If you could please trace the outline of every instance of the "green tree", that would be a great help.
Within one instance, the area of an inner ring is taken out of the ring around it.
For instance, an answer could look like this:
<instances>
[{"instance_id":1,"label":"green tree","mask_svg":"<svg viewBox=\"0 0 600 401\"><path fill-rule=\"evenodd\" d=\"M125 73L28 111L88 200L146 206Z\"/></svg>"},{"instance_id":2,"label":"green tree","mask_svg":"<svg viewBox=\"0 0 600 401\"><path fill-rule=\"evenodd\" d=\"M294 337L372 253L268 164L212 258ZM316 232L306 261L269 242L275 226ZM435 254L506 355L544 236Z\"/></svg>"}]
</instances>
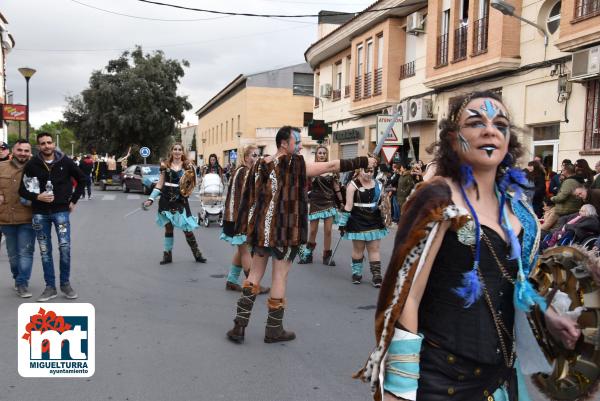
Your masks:
<instances>
[{"instance_id":1,"label":"green tree","mask_svg":"<svg viewBox=\"0 0 600 401\"><path fill-rule=\"evenodd\" d=\"M71 142L74 142L73 147L75 154L80 152L79 146L79 142L76 137L74 133L71 129L67 128L64 121L53 121L46 123L39 127L35 132L46 132L51 133L54 137L54 141L60 145L60 150L67 154L71 156ZM33 141L35 141L35 134L33 137Z\"/></svg>"},{"instance_id":2,"label":"green tree","mask_svg":"<svg viewBox=\"0 0 600 401\"><path fill-rule=\"evenodd\" d=\"M184 67L189 67L189 63L184 60L180 61L166 58L161 50L146 55L138 45L133 52L124 52L118 59L110 60L104 70L92 72L89 82L89 87L79 95L67 98L67 104L64 116L66 126L72 129L83 146L88 150L94 147L100 153L123 154L130 145L135 149L145 145L151 149L153 158L164 153L177 131L177 124L184 120L183 112L192 108L186 96L177 96L177 87L184 74Z\"/></svg>"}]
</instances>

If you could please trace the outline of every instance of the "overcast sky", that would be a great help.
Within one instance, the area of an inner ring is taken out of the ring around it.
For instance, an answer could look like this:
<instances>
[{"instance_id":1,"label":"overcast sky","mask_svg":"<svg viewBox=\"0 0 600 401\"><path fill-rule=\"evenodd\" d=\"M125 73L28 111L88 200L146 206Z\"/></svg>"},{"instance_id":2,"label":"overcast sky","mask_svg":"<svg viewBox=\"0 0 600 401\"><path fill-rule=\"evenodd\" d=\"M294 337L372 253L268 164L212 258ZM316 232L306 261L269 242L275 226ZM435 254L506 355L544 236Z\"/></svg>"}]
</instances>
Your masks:
<instances>
[{"instance_id":1,"label":"overcast sky","mask_svg":"<svg viewBox=\"0 0 600 401\"><path fill-rule=\"evenodd\" d=\"M30 80L30 119L33 126L37 127L46 122L61 119L66 96L75 95L87 87L90 73L105 66L108 60L116 58L125 50L139 44L146 51L161 49L169 58L189 60L190 64L179 87L180 94L187 95L193 107L186 115L186 121L196 124L195 111L240 73L252 73L304 62L303 52L316 40L317 32L316 18L289 19L270 19L235 16L225 17L144 3L137 0L2 0L0 10L9 23L9 29L17 44L7 58L7 89L14 91L14 103L25 103L25 80L16 69L23 66L33 67L38 72ZM351 12L361 11L373 2L361 0L220 0L164 0L161 2L191 7L238 12L290 14L317 14L321 9ZM127 14L138 18L117 15L112 13Z\"/></svg>"}]
</instances>

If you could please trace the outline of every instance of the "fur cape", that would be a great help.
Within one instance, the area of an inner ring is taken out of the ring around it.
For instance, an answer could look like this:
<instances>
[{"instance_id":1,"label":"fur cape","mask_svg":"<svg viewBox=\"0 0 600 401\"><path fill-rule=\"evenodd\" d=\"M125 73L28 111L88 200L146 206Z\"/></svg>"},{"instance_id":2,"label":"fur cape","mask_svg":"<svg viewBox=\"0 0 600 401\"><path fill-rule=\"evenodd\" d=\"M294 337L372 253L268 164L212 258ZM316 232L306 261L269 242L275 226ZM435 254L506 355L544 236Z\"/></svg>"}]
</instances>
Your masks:
<instances>
[{"instance_id":1,"label":"fur cape","mask_svg":"<svg viewBox=\"0 0 600 401\"><path fill-rule=\"evenodd\" d=\"M268 247L296 247L306 242L308 226L308 212L306 194L306 166L303 157L299 155L281 155L268 162L262 157L254 164L247 177L241 198L238 217L235 231L246 234L249 246Z\"/></svg>"},{"instance_id":2,"label":"fur cape","mask_svg":"<svg viewBox=\"0 0 600 401\"><path fill-rule=\"evenodd\" d=\"M402 313L414 279L424 264L425 258L442 222L449 221L451 230L456 230L463 226L469 218L466 210L453 204L451 189L443 178L435 177L429 181L418 185L403 207L391 259L387 269L379 295L375 319L375 328L376 346L365 365L354 377L370 382L374 400L379 401L383 399L381 382L384 372L381 371L381 363L384 359L394 334L395 324ZM530 265L535 263L535 251L539 242L539 230L536 225L529 233L525 233L525 245L523 251Z\"/></svg>"},{"instance_id":3,"label":"fur cape","mask_svg":"<svg viewBox=\"0 0 600 401\"><path fill-rule=\"evenodd\" d=\"M246 180L250 169L243 164L234 171L229 183L225 204L224 220L230 222L236 222L240 208L241 197Z\"/></svg>"}]
</instances>

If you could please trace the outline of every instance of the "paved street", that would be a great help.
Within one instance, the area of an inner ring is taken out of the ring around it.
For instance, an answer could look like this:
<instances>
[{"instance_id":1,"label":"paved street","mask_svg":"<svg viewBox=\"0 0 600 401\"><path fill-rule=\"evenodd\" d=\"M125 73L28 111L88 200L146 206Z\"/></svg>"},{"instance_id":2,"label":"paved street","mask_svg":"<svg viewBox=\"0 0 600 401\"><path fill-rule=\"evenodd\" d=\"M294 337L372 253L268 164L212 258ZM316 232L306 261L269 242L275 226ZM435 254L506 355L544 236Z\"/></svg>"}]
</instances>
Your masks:
<instances>
[{"instance_id":1,"label":"paved street","mask_svg":"<svg viewBox=\"0 0 600 401\"><path fill-rule=\"evenodd\" d=\"M329 268L320 264L321 247L317 248L317 263L306 266L295 265L290 273L289 304L284 325L298 334L298 340L283 344L268 345L262 342L266 317L265 295L256 304L244 345L233 345L226 340L225 333L231 326L237 294L224 291L224 277L229 267L231 247L218 240L221 228L214 226L198 230L199 242L209 261L206 265L193 263L191 254L181 232L176 232L173 264L167 267L159 266L162 250L162 233L154 224L155 210L137 213L124 220L124 215L140 206L142 195L113 192L95 192L93 200L80 203L72 219L72 283L80 296L78 302L90 302L96 307L96 374L90 379L22 379L17 372L16 322L18 305L23 301L15 296L9 274L5 249L0 255L3 277L0 282L0 400L219 400L259 401L276 400L370 400L368 386L350 377L364 361L373 343L372 320L378 291L368 283L358 286L351 285L349 267L350 245L343 242L336 258L339 267ZM35 298L44 289L37 244L34 271L30 286ZM393 238L391 234L383 243L383 265L388 263ZM197 211L199 202L192 202L192 208ZM60 295L54 302L66 302Z\"/></svg>"}]
</instances>

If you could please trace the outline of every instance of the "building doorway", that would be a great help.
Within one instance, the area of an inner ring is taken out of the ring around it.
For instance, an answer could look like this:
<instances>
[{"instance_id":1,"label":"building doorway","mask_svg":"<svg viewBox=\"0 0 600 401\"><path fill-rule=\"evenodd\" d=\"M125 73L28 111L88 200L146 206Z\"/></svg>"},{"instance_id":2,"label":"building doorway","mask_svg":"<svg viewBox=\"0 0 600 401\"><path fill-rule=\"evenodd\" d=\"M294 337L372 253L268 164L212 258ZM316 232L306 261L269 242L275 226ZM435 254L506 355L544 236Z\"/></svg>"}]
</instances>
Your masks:
<instances>
[{"instance_id":1,"label":"building doorway","mask_svg":"<svg viewBox=\"0 0 600 401\"><path fill-rule=\"evenodd\" d=\"M552 171L557 171L559 164L558 156L559 146L560 124L556 123L542 126L533 127L533 134L532 153L533 157L537 156L541 157L544 166L547 172Z\"/></svg>"}]
</instances>

